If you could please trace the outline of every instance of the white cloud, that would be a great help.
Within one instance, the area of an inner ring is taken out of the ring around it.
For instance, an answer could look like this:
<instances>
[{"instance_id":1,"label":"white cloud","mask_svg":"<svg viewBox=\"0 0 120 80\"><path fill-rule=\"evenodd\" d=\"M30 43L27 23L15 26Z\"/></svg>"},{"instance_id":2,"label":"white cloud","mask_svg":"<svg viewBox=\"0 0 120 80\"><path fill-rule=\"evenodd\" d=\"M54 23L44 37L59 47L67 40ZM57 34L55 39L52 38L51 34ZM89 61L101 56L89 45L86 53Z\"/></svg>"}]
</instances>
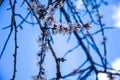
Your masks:
<instances>
[{"instance_id":1,"label":"white cloud","mask_svg":"<svg viewBox=\"0 0 120 80\"><path fill-rule=\"evenodd\" d=\"M103 73L99 73L98 76L98 80L108 80L107 75L108 74Z\"/></svg>"},{"instance_id":2,"label":"white cloud","mask_svg":"<svg viewBox=\"0 0 120 80\"><path fill-rule=\"evenodd\" d=\"M82 0L78 0L76 3L77 10L78 9L82 9L83 8L83 4Z\"/></svg>"},{"instance_id":3,"label":"white cloud","mask_svg":"<svg viewBox=\"0 0 120 80\"><path fill-rule=\"evenodd\" d=\"M112 67L117 70L120 70L120 58L116 59L112 64Z\"/></svg>"},{"instance_id":4,"label":"white cloud","mask_svg":"<svg viewBox=\"0 0 120 80\"><path fill-rule=\"evenodd\" d=\"M112 63L112 67L117 70L120 70L120 58L118 58ZM107 74L103 73L99 73L98 76L99 80L110 80L107 78ZM116 78L115 80L120 80L120 78Z\"/></svg>"},{"instance_id":5,"label":"white cloud","mask_svg":"<svg viewBox=\"0 0 120 80\"><path fill-rule=\"evenodd\" d=\"M115 24L116 27L120 28L120 3L119 6L117 6L114 8L115 12L113 16L113 19L116 21Z\"/></svg>"},{"instance_id":6,"label":"white cloud","mask_svg":"<svg viewBox=\"0 0 120 80\"><path fill-rule=\"evenodd\" d=\"M120 70L120 58L118 58L112 63L112 67L117 70ZM120 77L116 77L115 80L120 80ZM117 72L117 71L116 70L116 72Z\"/></svg>"}]
</instances>

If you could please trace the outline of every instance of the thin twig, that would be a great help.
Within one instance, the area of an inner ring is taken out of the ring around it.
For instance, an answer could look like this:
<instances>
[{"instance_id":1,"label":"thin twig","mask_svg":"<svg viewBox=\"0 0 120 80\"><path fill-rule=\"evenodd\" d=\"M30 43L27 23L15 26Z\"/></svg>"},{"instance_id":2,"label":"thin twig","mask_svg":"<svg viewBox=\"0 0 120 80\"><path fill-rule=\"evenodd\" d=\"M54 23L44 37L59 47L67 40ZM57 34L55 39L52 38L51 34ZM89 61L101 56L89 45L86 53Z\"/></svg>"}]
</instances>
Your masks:
<instances>
[{"instance_id":1,"label":"thin twig","mask_svg":"<svg viewBox=\"0 0 120 80\"><path fill-rule=\"evenodd\" d=\"M13 31L13 28L11 24L10 27L10 31L6 40L2 50L0 55L0 59L1 59L6 48L8 42L10 38Z\"/></svg>"},{"instance_id":2,"label":"thin twig","mask_svg":"<svg viewBox=\"0 0 120 80\"><path fill-rule=\"evenodd\" d=\"M51 51L56 63L56 67L57 71L56 76L56 80L59 80L62 76L61 75L60 68L60 64L56 55L56 54L53 49L50 43L50 41L48 41L48 45L49 45Z\"/></svg>"},{"instance_id":3,"label":"thin twig","mask_svg":"<svg viewBox=\"0 0 120 80\"><path fill-rule=\"evenodd\" d=\"M15 80L17 69L16 70L17 57L17 47L18 49L17 40L17 29L15 15L15 8L16 0L14 0L13 5L12 4L12 0L10 0L10 5L12 13L12 23L14 27L14 40L15 50L13 55L14 59L14 66L13 75L11 79L11 80Z\"/></svg>"}]
</instances>

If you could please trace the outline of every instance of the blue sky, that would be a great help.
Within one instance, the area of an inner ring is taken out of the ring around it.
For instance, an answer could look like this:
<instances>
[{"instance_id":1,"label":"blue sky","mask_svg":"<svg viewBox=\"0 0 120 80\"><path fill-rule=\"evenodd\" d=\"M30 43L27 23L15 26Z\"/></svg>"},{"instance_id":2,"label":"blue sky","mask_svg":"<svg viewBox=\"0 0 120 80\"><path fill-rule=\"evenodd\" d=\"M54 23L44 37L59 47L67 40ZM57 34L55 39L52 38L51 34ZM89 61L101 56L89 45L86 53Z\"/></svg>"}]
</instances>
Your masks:
<instances>
[{"instance_id":1,"label":"blue sky","mask_svg":"<svg viewBox=\"0 0 120 80\"><path fill-rule=\"evenodd\" d=\"M103 21L104 19L105 24L110 27L115 27L119 29L110 30L106 31L106 35L108 39L107 43L107 47L108 57L107 57L109 62L110 62L113 67L114 68L118 70L120 70L120 65L119 67L120 63L120 51L119 46L120 48L120 44L119 40L120 42L120 36L119 38L120 32L120 0L106 0L110 3L109 4L108 6L103 6L103 9L102 7L101 12L104 16ZM108 80L108 79L106 74L99 74L99 80ZM77 7L81 9L82 8L82 4L81 1L80 3L78 3L77 2ZM115 79L118 80L120 79ZM81 0L77 0L79 1ZM80 4L81 3L81 7Z\"/></svg>"},{"instance_id":2,"label":"blue sky","mask_svg":"<svg viewBox=\"0 0 120 80\"><path fill-rule=\"evenodd\" d=\"M31 77L37 74L38 70L38 67L37 60L38 62L37 53L39 50L38 43L36 43L36 40L39 34L39 27L35 25L36 26L31 26L28 24L24 24L23 30L18 29L18 44L20 48L18 50L17 69L17 73L16 80L32 80ZM108 39L107 41L107 45L108 59L110 63L113 63L113 67L115 67L116 68L116 64L120 63L120 42L120 36L119 38L120 32L120 10L120 0L108 0L109 4L108 6L104 6L102 7L103 11L100 12L104 14L102 15L105 15L103 19L107 26L113 27L117 27L119 29L110 30L106 31L106 35ZM13 35L12 35L9 41L3 56L2 57L0 61L0 80L8 80L11 78L13 69L13 59L12 55L14 51L13 39ZM54 36L54 42L53 47L55 50L58 56L62 57L66 51L72 48L77 45L77 41L74 40L74 36L72 36L72 39L68 42L70 43L66 43L67 35L63 36L62 34L57 34L59 35ZM1 29L9 24L10 24L10 15L9 11L6 11L6 8L8 8L8 3L6 0L0 9L0 30L0 51L1 51L8 34L9 30L10 29L3 30ZM77 52L81 52L82 54L82 51L79 51L80 47L79 48L72 52L72 54L66 56L68 62L61 64L63 74L67 74L71 70L72 71L80 65L76 62L79 60L81 60L78 56L78 55L83 57L81 58L84 59L84 56L83 56ZM47 54L45 61L46 59L46 61L44 65L46 69L46 74L48 78L51 78L51 76L55 76L55 66L52 66L56 64L54 63L53 62L54 58L53 60L50 50ZM70 77L70 79L68 80L74 80L75 77ZM28 11L23 11L22 14L24 14ZM117 67L118 70L120 67ZM77 4L75 5L79 5L81 4ZM107 76L101 75L105 77ZM71 64L75 63L74 64L74 65ZM81 2L76 2L79 3ZM68 66L71 65L73 66ZM108 79L103 79L106 80Z\"/></svg>"}]
</instances>

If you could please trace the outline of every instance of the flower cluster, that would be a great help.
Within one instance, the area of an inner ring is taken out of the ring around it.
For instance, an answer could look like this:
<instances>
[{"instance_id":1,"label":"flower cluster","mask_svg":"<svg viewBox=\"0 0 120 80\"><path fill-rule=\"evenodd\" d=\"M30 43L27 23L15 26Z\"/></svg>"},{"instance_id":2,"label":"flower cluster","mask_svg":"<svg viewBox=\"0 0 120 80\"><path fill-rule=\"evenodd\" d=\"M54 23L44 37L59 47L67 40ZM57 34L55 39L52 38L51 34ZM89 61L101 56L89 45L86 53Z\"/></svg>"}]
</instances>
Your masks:
<instances>
[{"instance_id":1,"label":"flower cluster","mask_svg":"<svg viewBox=\"0 0 120 80\"><path fill-rule=\"evenodd\" d=\"M53 5L49 5L48 10L47 8L47 12L43 19L44 23L45 23L50 26L51 26L54 21L55 24L55 20L53 16L55 12L55 9L57 5L55 2Z\"/></svg>"},{"instance_id":2,"label":"flower cluster","mask_svg":"<svg viewBox=\"0 0 120 80\"><path fill-rule=\"evenodd\" d=\"M44 15L42 14L46 15L50 14L48 15L53 15L55 11L55 10L59 4L61 7L62 3L63 2L58 3L56 2L52 4L51 4L47 7L49 8L45 7L46 6L40 3L42 2L38 2L34 1L31 3L32 8L34 11L35 12L37 13L35 14ZM28 9L29 9L29 8L28 7Z\"/></svg>"},{"instance_id":3,"label":"flower cluster","mask_svg":"<svg viewBox=\"0 0 120 80\"><path fill-rule=\"evenodd\" d=\"M33 9L36 14L40 14L40 15L45 13L46 11L45 5L44 5L39 2L35 2L35 1L31 3L31 5ZM28 7L28 9L29 9L29 8Z\"/></svg>"},{"instance_id":4,"label":"flower cluster","mask_svg":"<svg viewBox=\"0 0 120 80\"><path fill-rule=\"evenodd\" d=\"M47 80L47 74L46 76L45 71L41 72L40 76L32 76L32 79L35 80Z\"/></svg>"},{"instance_id":5,"label":"flower cluster","mask_svg":"<svg viewBox=\"0 0 120 80\"><path fill-rule=\"evenodd\" d=\"M57 2L52 4L47 7L49 8L45 8L45 5L44 5L39 2L37 3L33 2L32 6L34 10L37 14L41 14L40 15L45 13L44 17L42 18L43 22L43 24L47 24L49 27L50 30L51 28L52 34L62 33L65 34L67 33L67 34L75 31L79 31L79 29L83 28L83 27L87 29L90 27L90 23L87 23L82 26L80 25L82 24L72 22L67 24L67 25L63 23L59 23L54 17L53 14L54 16L55 10L59 5L61 7L63 3L62 1L58 3ZM44 31L43 36L46 36L47 40L50 36L49 37L48 33L45 32Z\"/></svg>"},{"instance_id":6,"label":"flower cluster","mask_svg":"<svg viewBox=\"0 0 120 80\"><path fill-rule=\"evenodd\" d=\"M49 38L49 34L45 33L46 34L41 34L42 36L43 37L39 36L38 35L37 43L39 43L39 47L41 47L41 51L38 52L38 56L41 56L43 52L44 54L47 50L48 52L48 48L47 43L45 40L44 42L43 35L45 39L48 39Z\"/></svg>"},{"instance_id":7,"label":"flower cluster","mask_svg":"<svg viewBox=\"0 0 120 80\"><path fill-rule=\"evenodd\" d=\"M54 23L52 29L51 27L52 31L52 34L63 33L63 34L67 34L71 33L75 31L78 32L80 28L81 30L82 26L80 24L74 23L69 23L68 25L66 24L62 24L64 23L58 24ZM68 26L70 27L67 27Z\"/></svg>"}]
</instances>

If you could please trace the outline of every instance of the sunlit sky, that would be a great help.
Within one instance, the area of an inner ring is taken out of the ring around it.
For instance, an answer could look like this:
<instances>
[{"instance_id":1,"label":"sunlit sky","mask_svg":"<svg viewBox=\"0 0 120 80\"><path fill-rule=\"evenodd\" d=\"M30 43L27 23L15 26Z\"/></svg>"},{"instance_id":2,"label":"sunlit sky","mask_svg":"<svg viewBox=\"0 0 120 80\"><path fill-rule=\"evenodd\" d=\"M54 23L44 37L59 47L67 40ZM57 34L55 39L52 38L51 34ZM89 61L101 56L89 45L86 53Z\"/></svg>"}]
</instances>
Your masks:
<instances>
[{"instance_id":1,"label":"sunlit sky","mask_svg":"<svg viewBox=\"0 0 120 80\"><path fill-rule=\"evenodd\" d=\"M19 30L19 34L18 32L19 38L19 42L20 40L19 46L20 46L18 54L18 64L21 64L17 66L18 70L16 80L31 80L31 76L33 76L38 73L37 72L38 68L37 61L38 60L36 56L37 54L38 49L39 51L38 45L36 42L36 38L38 37L39 33L39 28L35 27L27 27L31 25L26 24L26 27L23 28L23 30ZM116 27L119 29L112 30L108 30L106 33L106 35L108 39L107 43L108 53L108 59L111 64L114 67L112 68L119 69L120 71L120 41L120 36L119 38L120 32L120 0L108 0L109 4L108 6L105 6L106 11L102 12L106 15L104 18L104 22L106 22L106 26L107 25L111 27ZM11 70L13 67L13 59L12 55L13 51L14 48L11 48L13 35L12 37L11 35L10 41L2 58L0 61L0 80L9 80L11 77L12 72ZM1 28L2 28L8 24L9 24L9 17L8 19L9 14L6 10L8 4L7 2L3 2L5 3L0 8L2 11L0 9L0 16L0 34L3 34L1 35L0 36L0 53L3 46L4 42L7 37L9 29L7 30L2 30ZM62 35L57 35L54 42L57 42L52 46L56 49L56 53L57 52L65 53L68 49L73 48L68 44L66 44L66 36L63 37ZM74 50L75 54L72 54L68 56L67 57L69 61L69 63L63 63L63 65L66 64L65 66L66 72L65 70L66 74L69 70L68 65L73 64L74 61L74 66L71 66L71 68L77 68L75 67L79 65L76 63L75 63L79 58L77 58L77 57L78 53L77 54L78 50ZM50 78L51 75L55 75L55 67L49 68L48 66L54 65L54 63L49 63L53 61L53 59L49 57L53 56L49 54L48 55L45 61L51 61L49 62L44 64L45 66L49 71L47 76ZM100 74L99 76L99 80L108 80L107 75L105 74ZM63 50L63 49L55 46L60 45L62 44L58 44L61 38L63 38L61 41L61 42L66 45L63 45L67 48ZM81 0L77 0L79 1L76 3L77 8L82 8L82 4ZM71 57L73 57L77 59L75 60L73 60L72 62ZM74 80L74 78L70 78L69 80ZM58 56L62 56L62 54L58 54ZM72 42L72 40L70 44L73 44ZM77 43L78 42L76 42L73 43ZM50 73L53 72L52 74ZM4 39L3 37L4 35ZM4 26L1 26L2 25ZM63 70L64 72L64 69Z\"/></svg>"},{"instance_id":2,"label":"sunlit sky","mask_svg":"<svg viewBox=\"0 0 120 80\"><path fill-rule=\"evenodd\" d=\"M119 28L120 28L120 4L114 8L115 14L113 15L113 19L116 21L115 26Z\"/></svg>"}]
</instances>

